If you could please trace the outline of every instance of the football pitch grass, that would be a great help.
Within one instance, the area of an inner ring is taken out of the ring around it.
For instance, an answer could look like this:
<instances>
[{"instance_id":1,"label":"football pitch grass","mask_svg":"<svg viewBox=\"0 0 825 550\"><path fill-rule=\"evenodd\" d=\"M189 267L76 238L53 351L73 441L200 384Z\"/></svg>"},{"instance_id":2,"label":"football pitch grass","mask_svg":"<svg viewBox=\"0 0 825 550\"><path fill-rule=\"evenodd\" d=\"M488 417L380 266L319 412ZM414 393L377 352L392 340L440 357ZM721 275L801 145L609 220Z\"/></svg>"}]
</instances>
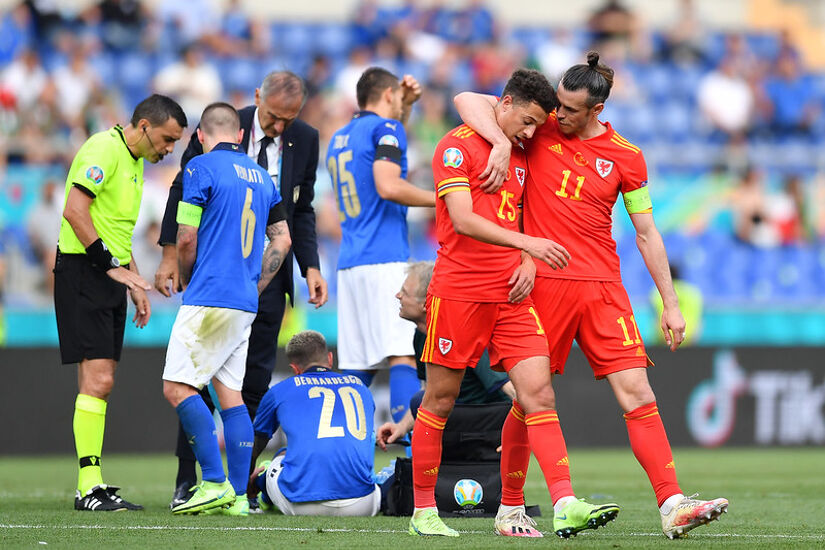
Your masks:
<instances>
[{"instance_id":1,"label":"football pitch grass","mask_svg":"<svg viewBox=\"0 0 825 550\"><path fill-rule=\"evenodd\" d=\"M700 490L700 498L727 497L731 508L720 520L692 531L687 539L669 541L661 534L659 517L648 481L629 449L571 449L570 456L574 487L579 495L595 502L616 501L622 508L617 520L596 531L586 531L565 542L552 534L552 510L542 476L535 461L531 464L526 486L527 503L541 505L543 515L536 519L545 539L516 539L494 535L491 518L445 520L462 534L458 539L409 537L407 517L341 518L286 517L274 514L254 515L247 518L172 516L168 509L174 477L175 459L167 455L114 455L104 457L104 479L123 486L122 495L147 507L143 512L94 513L73 511L74 458L69 456L33 457L0 457L0 548L295 548L442 548L481 549L510 547L611 548L825 548L825 449L727 449L719 450L675 449L675 455L681 486L687 495ZM385 465L391 457L378 451L376 458L377 469Z\"/></svg>"}]
</instances>

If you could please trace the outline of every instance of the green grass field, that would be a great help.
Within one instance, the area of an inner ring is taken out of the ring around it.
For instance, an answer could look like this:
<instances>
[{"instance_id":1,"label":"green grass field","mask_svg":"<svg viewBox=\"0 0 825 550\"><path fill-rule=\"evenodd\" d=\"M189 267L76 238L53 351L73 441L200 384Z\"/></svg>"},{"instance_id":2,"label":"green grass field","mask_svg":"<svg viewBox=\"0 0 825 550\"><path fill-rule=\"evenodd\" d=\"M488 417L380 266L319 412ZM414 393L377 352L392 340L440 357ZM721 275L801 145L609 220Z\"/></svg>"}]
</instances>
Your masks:
<instances>
[{"instance_id":1,"label":"green grass field","mask_svg":"<svg viewBox=\"0 0 825 550\"><path fill-rule=\"evenodd\" d=\"M689 493L700 491L700 497L726 496L730 501L730 510L719 521L692 531L690 538L671 542L662 536L650 485L629 449L571 450L570 454L574 486L579 496L597 501L614 500L623 508L617 520L603 529L585 532L566 542L552 535L552 508L537 464L532 464L526 487L528 504L541 504L544 515L536 520L546 538L525 540L494 536L491 519L451 519L447 523L461 531L460 539L423 539L407 536L407 518L384 517L344 519L261 515L245 518L213 517L173 517L167 509L175 467L174 457L151 455L119 455L104 457L104 478L124 486L123 495L147 507L143 512L102 513L74 512L72 505L74 479L73 457L0 457L0 548L120 548L373 548L494 548L554 545L563 548L661 548L670 547L735 548L825 548L825 449L784 449L676 450L675 455L682 488ZM376 458L379 469L390 459L380 452Z\"/></svg>"}]
</instances>

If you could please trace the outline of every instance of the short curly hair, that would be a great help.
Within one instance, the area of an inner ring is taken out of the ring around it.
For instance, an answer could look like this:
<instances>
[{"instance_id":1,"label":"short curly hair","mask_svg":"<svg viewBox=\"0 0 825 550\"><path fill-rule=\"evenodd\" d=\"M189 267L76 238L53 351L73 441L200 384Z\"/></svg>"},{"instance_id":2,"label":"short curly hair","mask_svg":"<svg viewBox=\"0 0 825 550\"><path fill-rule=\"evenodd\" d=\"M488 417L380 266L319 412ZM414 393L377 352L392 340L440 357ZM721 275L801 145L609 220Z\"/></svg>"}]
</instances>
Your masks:
<instances>
[{"instance_id":1,"label":"short curly hair","mask_svg":"<svg viewBox=\"0 0 825 550\"><path fill-rule=\"evenodd\" d=\"M530 103L534 102L540 106L545 112L550 113L558 106L558 102L555 91L550 83L543 74L535 70L522 68L513 72L502 93L502 97L509 95L512 97L514 103Z\"/></svg>"}]
</instances>

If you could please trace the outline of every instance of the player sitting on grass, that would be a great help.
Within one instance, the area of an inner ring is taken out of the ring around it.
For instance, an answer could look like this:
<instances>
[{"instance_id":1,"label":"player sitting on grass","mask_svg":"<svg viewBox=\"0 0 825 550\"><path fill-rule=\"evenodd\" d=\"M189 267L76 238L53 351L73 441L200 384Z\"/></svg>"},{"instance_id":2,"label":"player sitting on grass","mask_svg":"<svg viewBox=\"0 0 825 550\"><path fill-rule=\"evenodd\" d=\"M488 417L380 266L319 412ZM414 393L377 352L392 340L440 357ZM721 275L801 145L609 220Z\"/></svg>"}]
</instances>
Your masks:
<instances>
[{"instance_id":1,"label":"player sitting on grass","mask_svg":"<svg viewBox=\"0 0 825 550\"><path fill-rule=\"evenodd\" d=\"M374 516L379 510L381 497L380 490L373 480L374 449L373 426L375 407L371 393L357 376L332 371L332 356L321 333L313 331L303 331L292 338L286 348L287 358L295 375L270 388L260 403L254 423L255 438L253 461L258 457L280 425L286 435L289 447L253 472L248 491L250 497L261 491L262 508L275 504L284 515L343 516Z\"/></svg>"},{"instance_id":2,"label":"player sitting on grass","mask_svg":"<svg viewBox=\"0 0 825 550\"><path fill-rule=\"evenodd\" d=\"M193 158L186 167L183 182L183 198L178 207L177 253L181 283L184 287L183 302L171 332L163 376L165 397L175 409L201 468L203 481L188 500L172 508L174 514L200 512L228 505L226 514L247 516L249 507L247 498L238 498L246 493L253 434L250 417L241 395L251 325L256 315L259 295L279 269L291 246L291 242L279 193L268 174L246 155L238 145L241 135L238 112L229 104L217 103L207 107L202 115L198 135L206 154ZM229 480L225 476L213 417L198 391L211 381L219 400L225 433ZM270 242L264 252L264 229Z\"/></svg>"}]
</instances>

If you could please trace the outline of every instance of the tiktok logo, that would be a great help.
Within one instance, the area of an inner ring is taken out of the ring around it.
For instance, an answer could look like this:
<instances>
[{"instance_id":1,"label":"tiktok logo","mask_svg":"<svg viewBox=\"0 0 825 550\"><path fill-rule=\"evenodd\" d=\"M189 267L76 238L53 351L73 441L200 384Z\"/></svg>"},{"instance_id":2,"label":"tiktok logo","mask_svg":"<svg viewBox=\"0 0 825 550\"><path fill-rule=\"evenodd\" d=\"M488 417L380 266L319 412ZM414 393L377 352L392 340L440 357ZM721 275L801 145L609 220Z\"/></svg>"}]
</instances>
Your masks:
<instances>
[{"instance_id":1,"label":"tiktok logo","mask_svg":"<svg viewBox=\"0 0 825 550\"><path fill-rule=\"evenodd\" d=\"M723 444L730 436L734 428L736 416L736 400L748 387L746 375L732 351L724 350L716 353L713 362L713 378L704 381L697 385L689 397L686 409L688 429L698 443L707 447L713 447Z\"/></svg>"}]
</instances>

